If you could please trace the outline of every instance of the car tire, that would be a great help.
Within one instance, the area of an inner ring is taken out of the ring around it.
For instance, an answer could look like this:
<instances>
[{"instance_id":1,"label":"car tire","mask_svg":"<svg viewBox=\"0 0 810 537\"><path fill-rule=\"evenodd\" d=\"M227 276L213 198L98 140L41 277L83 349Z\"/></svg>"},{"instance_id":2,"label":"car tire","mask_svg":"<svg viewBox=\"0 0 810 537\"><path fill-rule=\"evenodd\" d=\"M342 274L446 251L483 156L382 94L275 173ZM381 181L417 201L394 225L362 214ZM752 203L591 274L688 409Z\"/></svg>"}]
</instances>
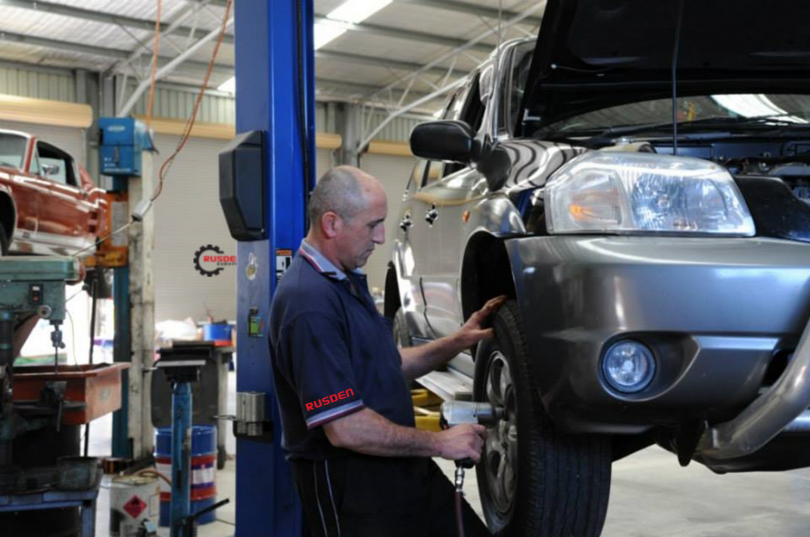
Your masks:
<instances>
[{"instance_id":1,"label":"car tire","mask_svg":"<svg viewBox=\"0 0 810 537\"><path fill-rule=\"evenodd\" d=\"M2 223L0 223L0 256L4 256L8 254L9 247L10 241L5 229Z\"/></svg>"},{"instance_id":2,"label":"car tire","mask_svg":"<svg viewBox=\"0 0 810 537\"><path fill-rule=\"evenodd\" d=\"M539 391L532 385L531 364L521 318L516 302L510 299L498 312L493 321L495 337L481 342L477 351L474 384L475 401L488 401L506 410L503 417L495 426L488 427L484 453L476 469L482 506L489 528L500 537L520 537L599 536L606 518L611 478L611 446L609 437L601 435L581 435L565 434L556 428L544 410Z\"/></svg>"}]
</instances>

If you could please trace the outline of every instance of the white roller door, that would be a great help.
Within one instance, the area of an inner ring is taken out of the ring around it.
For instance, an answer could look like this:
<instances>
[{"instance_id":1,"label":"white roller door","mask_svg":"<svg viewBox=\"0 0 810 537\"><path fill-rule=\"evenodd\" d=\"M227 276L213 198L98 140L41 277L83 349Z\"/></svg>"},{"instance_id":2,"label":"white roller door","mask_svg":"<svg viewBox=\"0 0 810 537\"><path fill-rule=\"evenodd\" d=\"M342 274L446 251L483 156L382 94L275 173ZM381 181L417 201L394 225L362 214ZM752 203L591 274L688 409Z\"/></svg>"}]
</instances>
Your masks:
<instances>
[{"instance_id":1,"label":"white roller door","mask_svg":"<svg viewBox=\"0 0 810 537\"><path fill-rule=\"evenodd\" d=\"M386 231L386 243L375 251L364 270L367 272L370 288L378 287L380 291L384 291L385 276L388 262L391 256L391 248L392 240L396 235L402 198L415 161L414 158L366 154L362 156L361 168L368 173L380 180L387 193L388 203L388 216L385 223Z\"/></svg>"},{"instance_id":2,"label":"white roller door","mask_svg":"<svg viewBox=\"0 0 810 537\"><path fill-rule=\"evenodd\" d=\"M197 320L204 319L209 312L216 320L236 318L236 267L227 267L218 276L206 277L197 272L193 264L194 255L199 248L209 245L217 246L227 255L236 255L236 243L230 236L219 201L218 178L218 153L228 142L195 138L191 138L171 168L161 197L155 207L156 229L154 264L156 299L155 321L191 317ZM179 140L177 136L157 135L156 142L161 153L156 159L156 169L171 154ZM331 167L330 150L318 149L316 165L318 177Z\"/></svg>"},{"instance_id":3,"label":"white roller door","mask_svg":"<svg viewBox=\"0 0 810 537\"><path fill-rule=\"evenodd\" d=\"M83 143L83 129L64 127L56 127L30 123L26 123L7 121L0 121L0 128L25 132L35 136L40 139L56 146L71 154L78 163L87 168L87 163L83 161L82 153Z\"/></svg>"},{"instance_id":4,"label":"white roller door","mask_svg":"<svg viewBox=\"0 0 810 537\"><path fill-rule=\"evenodd\" d=\"M156 304L155 315L156 322L171 319L181 320L190 317L196 320L204 319L209 312L217 320L225 319L232 320L236 318L236 266L229 266L217 276L207 277L196 271L193 261L196 251L206 245L218 246L226 256L236 255L236 243L230 236L219 200L218 167L218 154L227 141L191 138L175 161L165 180L163 192L155 206L155 239L154 268ZM160 166L176 147L180 137L168 135L156 135L156 143L161 154L155 157L155 181Z\"/></svg>"},{"instance_id":5,"label":"white roller door","mask_svg":"<svg viewBox=\"0 0 810 537\"><path fill-rule=\"evenodd\" d=\"M325 149L316 149L317 156L316 165L316 176L318 179L332 167L332 161L331 150Z\"/></svg>"}]
</instances>

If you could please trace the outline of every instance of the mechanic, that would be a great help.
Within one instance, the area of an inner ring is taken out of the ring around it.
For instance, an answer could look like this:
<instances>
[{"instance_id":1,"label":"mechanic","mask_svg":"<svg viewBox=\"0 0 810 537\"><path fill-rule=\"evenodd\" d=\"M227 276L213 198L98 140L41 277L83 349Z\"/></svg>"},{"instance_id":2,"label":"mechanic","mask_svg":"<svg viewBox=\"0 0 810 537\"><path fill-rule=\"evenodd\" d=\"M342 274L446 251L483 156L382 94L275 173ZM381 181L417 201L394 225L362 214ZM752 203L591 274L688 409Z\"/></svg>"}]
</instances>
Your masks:
<instances>
[{"instance_id":1,"label":"mechanic","mask_svg":"<svg viewBox=\"0 0 810 537\"><path fill-rule=\"evenodd\" d=\"M492 329L483 328L484 321L506 300L502 297L490 301L453 335L422 346L398 350L393 340L391 320L379 314L370 295L365 275L360 272L377 245L384 244L387 198L379 181L357 168L342 166L325 173L312 193L309 205L310 230L279 285L270 310L270 346L276 391L283 427L282 447L291 464L310 535L351 537L442 536L456 535L453 486L431 457L480 460L486 428L479 425L460 425L438 433L416 429L408 383L436 368L484 338L492 337ZM466 501L462 509L467 537L491 535Z\"/></svg>"}]
</instances>

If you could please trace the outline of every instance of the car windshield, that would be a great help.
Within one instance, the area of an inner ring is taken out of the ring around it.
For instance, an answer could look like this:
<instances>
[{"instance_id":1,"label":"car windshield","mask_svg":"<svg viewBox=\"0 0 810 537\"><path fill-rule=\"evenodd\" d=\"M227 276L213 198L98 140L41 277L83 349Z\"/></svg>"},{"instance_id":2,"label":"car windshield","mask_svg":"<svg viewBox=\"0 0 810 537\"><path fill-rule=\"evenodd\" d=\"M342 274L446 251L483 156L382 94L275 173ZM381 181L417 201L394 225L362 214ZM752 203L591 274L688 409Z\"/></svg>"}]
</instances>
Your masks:
<instances>
[{"instance_id":1,"label":"car windshield","mask_svg":"<svg viewBox=\"0 0 810 537\"><path fill-rule=\"evenodd\" d=\"M707 127L711 127L716 119L718 124L729 124L737 120L743 122L760 118L775 118L781 124L790 124L810 126L810 95L780 94L731 94L725 95L691 96L678 99L677 118L679 125L688 127L690 123ZM551 124L541 130L541 134L573 135L577 133L609 132L626 127L637 127L666 125L672 123L672 99L658 99L612 107L584 114Z\"/></svg>"},{"instance_id":2,"label":"car windshield","mask_svg":"<svg viewBox=\"0 0 810 537\"><path fill-rule=\"evenodd\" d=\"M5 133L0 133L0 166L15 168L22 170L25 154L27 139L21 136Z\"/></svg>"}]
</instances>

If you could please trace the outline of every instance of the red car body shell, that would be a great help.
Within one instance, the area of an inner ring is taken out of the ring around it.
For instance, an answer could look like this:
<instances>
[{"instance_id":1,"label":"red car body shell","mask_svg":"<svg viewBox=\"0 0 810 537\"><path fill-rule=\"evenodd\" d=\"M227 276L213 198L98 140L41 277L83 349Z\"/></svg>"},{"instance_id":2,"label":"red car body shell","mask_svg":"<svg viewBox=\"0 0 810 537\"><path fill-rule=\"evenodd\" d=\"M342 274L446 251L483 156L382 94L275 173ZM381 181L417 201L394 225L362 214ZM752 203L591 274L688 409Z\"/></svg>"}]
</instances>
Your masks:
<instances>
[{"instance_id":1,"label":"red car body shell","mask_svg":"<svg viewBox=\"0 0 810 537\"><path fill-rule=\"evenodd\" d=\"M73 255L91 246L97 238L105 236L109 231L108 215L110 205L107 192L97 187L87 171L82 167L66 152L56 149L65 155L65 165L72 168L71 172L65 171L65 175L71 177L70 181L60 182L32 170L32 165L38 157L38 138L25 133L0 129L0 136L17 136L25 139L25 153L20 168L6 165L0 167L0 220L9 242L9 253L52 255ZM83 255L92 255L94 248L83 251Z\"/></svg>"}]
</instances>

